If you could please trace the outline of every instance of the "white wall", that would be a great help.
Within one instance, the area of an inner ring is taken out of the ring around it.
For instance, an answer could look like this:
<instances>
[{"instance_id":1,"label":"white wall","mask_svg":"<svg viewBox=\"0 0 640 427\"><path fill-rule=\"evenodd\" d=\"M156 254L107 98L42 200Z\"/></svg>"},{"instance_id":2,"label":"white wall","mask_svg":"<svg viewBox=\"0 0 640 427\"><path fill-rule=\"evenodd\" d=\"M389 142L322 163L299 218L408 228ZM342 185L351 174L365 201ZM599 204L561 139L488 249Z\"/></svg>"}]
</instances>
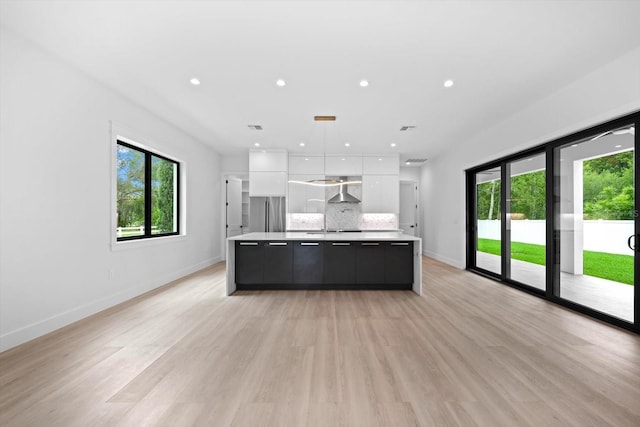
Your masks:
<instances>
[{"instance_id":1,"label":"white wall","mask_svg":"<svg viewBox=\"0 0 640 427\"><path fill-rule=\"evenodd\" d=\"M7 349L204 267L220 259L221 251L219 231L220 181L219 156L211 149L68 65L47 54L5 29L0 29L0 253L0 350ZM154 148L182 160L186 169L186 203L184 207L188 234L183 237L162 239L116 251L111 250L111 144L110 124L112 120L127 126L154 143Z\"/></svg>"},{"instance_id":2,"label":"white wall","mask_svg":"<svg viewBox=\"0 0 640 427\"><path fill-rule=\"evenodd\" d=\"M420 178L420 168L418 167L400 167L399 178L400 181L414 181L419 182Z\"/></svg>"},{"instance_id":3,"label":"white wall","mask_svg":"<svg viewBox=\"0 0 640 427\"><path fill-rule=\"evenodd\" d=\"M245 154L239 155L226 155L221 158L221 164L223 173L227 174L231 174L248 175L249 171L249 149Z\"/></svg>"},{"instance_id":4,"label":"white wall","mask_svg":"<svg viewBox=\"0 0 640 427\"><path fill-rule=\"evenodd\" d=\"M421 168L421 190L424 207L423 249L425 254L460 268L465 267L465 169L496 159L640 109L640 47L600 68L593 71L560 90L525 109L512 115L497 125L460 142L458 148L431 159Z\"/></svg>"}]
</instances>

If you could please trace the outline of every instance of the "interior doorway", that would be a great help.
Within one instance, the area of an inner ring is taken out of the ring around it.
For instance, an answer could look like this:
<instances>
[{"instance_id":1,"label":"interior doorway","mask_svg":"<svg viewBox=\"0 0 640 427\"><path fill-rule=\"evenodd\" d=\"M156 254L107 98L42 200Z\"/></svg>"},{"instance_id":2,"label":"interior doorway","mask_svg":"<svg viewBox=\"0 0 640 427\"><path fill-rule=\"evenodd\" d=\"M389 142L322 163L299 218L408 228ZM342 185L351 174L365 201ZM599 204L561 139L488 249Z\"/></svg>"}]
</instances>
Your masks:
<instances>
[{"instance_id":1,"label":"interior doorway","mask_svg":"<svg viewBox=\"0 0 640 427\"><path fill-rule=\"evenodd\" d=\"M243 233L242 210L242 180L236 177L229 176L226 180L226 220L225 233L226 237L230 237L241 234Z\"/></svg>"},{"instance_id":2,"label":"interior doorway","mask_svg":"<svg viewBox=\"0 0 640 427\"><path fill-rule=\"evenodd\" d=\"M399 227L406 234L414 236L418 234L417 226L418 228L418 200L417 183L414 181L400 181L400 192Z\"/></svg>"}]
</instances>

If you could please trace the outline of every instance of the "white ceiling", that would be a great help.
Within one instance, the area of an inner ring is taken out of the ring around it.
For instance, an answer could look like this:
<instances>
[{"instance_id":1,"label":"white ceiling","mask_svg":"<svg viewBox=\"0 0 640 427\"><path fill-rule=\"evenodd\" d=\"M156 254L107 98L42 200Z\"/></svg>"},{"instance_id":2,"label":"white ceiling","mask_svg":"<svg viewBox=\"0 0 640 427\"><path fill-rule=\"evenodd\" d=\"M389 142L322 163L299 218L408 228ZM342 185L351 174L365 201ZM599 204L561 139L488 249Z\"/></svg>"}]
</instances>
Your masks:
<instances>
[{"instance_id":1,"label":"white ceiling","mask_svg":"<svg viewBox=\"0 0 640 427\"><path fill-rule=\"evenodd\" d=\"M243 153L259 142L262 148L284 148L294 152L400 152L401 158L432 157L593 70L640 45L640 2L634 1L282 1L1 1L0 23L95 77L223 154ZM334 124L314 123L313 115L337 115ZM399 132L402 125L417 125L414 131ZM264 131L249 130L249 124L262 124ZM455 85L446 90L444 80L453 78ZM195 87L188 82L194 76L203 83ZM359 87L360 79L369 79L370 87ZM286 87L275 86L278 78L286 79Z\"/></svg>"}]
</instances>

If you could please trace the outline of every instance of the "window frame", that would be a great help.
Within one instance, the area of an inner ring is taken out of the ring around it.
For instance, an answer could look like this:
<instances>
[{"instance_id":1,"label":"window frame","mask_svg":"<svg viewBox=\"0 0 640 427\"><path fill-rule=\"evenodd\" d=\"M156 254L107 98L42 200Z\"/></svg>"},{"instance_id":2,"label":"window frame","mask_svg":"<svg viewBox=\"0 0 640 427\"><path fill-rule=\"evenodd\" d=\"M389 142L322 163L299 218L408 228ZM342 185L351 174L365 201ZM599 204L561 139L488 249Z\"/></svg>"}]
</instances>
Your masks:
<instances>
[{"instance_id":1,"label":"window frame","mask_svg":"<svg viewBox=\"0 0 640 427\"><path fill-rule=\"evenodd\" d=\"M118 146L124 146L142 153L144 157L145 170L144 185L144 234L135 236L117 237L117 220L114 220L113 229L114 239L116 244L126 242L146 240L181 235L181 213L182 209L181 188L181 170L182 162L176 159L149 149L128 139L116 135L114 147L115 148L114 159L116 166L114 169L115 193L114 210L114 215L117 219L118 204L117 197L117 158ZM152 158L154 157L176 164L176 182L174 198L177 204L175 223L176 231L164 233L152 234Z\"/></svg>"}]
</instances>

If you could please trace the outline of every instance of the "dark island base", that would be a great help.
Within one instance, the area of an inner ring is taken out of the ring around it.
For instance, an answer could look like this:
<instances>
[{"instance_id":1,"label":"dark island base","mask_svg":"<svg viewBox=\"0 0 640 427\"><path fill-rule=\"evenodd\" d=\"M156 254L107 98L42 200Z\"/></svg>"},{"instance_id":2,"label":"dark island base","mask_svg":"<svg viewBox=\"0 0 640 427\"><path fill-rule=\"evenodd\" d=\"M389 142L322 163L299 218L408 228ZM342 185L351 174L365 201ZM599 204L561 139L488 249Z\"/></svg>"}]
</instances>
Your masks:
<instances>
[{"instance_id":1,"label":"dark island base","mask_svg":"<svg viewBox=\"0 0 640 427\"><path fill-rule=\"evenodd\" d=\"M412 290L412 283L408 284L333 284L252 284L236 284L236 289L239 290Z\"/></svg>"}]
</instances>

